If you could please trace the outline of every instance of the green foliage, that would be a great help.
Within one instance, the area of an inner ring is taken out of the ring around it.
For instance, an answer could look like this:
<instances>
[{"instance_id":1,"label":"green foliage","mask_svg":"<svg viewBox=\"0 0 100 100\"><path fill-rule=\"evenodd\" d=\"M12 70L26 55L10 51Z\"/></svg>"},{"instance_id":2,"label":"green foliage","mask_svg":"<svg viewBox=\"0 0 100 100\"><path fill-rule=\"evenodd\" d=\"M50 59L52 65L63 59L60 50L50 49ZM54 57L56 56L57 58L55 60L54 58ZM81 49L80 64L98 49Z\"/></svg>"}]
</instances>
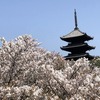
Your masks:
<instances>
[{"instance_id":1,"label":"green foliage","mask_svg":"<svg viewBox=\"0 0 100 100\"><path fill-rule=\"evenodd\" d=\"M96 57L90 62L95 66L100 67L100 57Z\"/></svg>"}]
</instances>

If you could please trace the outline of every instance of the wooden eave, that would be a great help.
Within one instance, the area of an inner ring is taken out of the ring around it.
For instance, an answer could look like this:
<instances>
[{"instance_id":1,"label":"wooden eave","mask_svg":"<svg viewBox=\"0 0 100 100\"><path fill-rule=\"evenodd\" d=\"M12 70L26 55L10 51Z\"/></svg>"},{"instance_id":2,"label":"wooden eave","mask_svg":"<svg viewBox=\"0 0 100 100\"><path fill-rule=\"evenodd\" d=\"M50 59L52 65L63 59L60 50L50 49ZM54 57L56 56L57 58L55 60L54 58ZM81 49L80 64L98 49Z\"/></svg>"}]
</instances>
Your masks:
<instances>
[{"instance_id":1,"label":"wooden eave","mask_svg":"<svg viewBox=\"0 0 100 100\"><path fill-rule=\"evenodd\" d=\"M72 51L80 49L84 49L85 51L93 49L95 49L95 47L91 46L90 46L86 43L83 44L71 45L59 47L63 50L72 52L70 51Z\"/></svg>"},{"instance_id":2,"label":"wooden eave","mask_svg":"<svg viewBox=\"0 0 100 100\"><path fill-rule=\"evenodd\" d=\"M80 31L79 29L76 29L74 30L68 34L61 37L60 38L65 41L70 42L78 40L82 39L81 40L83 39L83 41L88 40L94 39L93 38L89 36L85 33Z\"/></svg>"},{"instance_id":3,"label":"wooden eave","mask_svg":"<svg viewBox=\"0 0 100 100\"><path fill-rule=\"evenodd\" d=\"M85 57L89 59L90 60L94 58L94 57L90 55L87 53L83 54L78 54L67 56L63 57L66 59L64 60L69 60L73 59L76 60L80 58Z\"/></svg>"}]
</instances>

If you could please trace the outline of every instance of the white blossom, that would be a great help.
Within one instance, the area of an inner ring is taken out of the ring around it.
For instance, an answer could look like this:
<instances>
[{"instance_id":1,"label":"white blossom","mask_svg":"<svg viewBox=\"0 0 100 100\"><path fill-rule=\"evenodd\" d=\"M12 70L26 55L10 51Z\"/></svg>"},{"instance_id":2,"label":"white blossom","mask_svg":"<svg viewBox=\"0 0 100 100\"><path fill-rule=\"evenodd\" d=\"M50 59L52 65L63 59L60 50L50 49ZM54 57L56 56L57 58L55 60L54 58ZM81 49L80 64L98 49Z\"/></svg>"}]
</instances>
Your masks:
<instances>
[{"instance_id":1,"label":"white blossom","mask_svg":"<svg viewBox=\"0 0 100 100\"><path fill-rule=\"evenodd\" d=\"M90 66L90 62L85 58L81 58L76 61L65 61L62 56L61 56L57 53L48 51L43 49L39 47L39 43L34 39L33 40L31 36L26 35L24 36L20 36L14 40L9 42L8 42L3 38L1 38L2 43L2 47L0 49L0 100L100 100L100 68L95 66Z\"/></svg>"},{"instance_id":2,"label":"white blossom","mask_svg":"<svg viewBox=\"0 0 100 100\"><path fill-rule=\"evenodd\" d=\"M97 82L100 82L100 76L96 76L94 80Z\"/></svg>"}]
</instances>

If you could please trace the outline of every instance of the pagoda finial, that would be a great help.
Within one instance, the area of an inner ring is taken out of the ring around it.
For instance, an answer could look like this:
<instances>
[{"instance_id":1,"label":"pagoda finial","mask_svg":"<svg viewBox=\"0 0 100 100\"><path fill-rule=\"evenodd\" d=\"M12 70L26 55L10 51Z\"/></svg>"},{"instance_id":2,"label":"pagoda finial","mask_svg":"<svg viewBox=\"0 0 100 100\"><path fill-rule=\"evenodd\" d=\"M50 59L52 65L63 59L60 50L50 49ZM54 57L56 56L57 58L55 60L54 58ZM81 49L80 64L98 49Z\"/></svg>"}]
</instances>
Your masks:
<instances>
[{"instance_id":1,"label":"pagoda finial","mask_svg":"<svg viewBox=\"0 0 100 100\"><path fill-rule=\"evenodd\" d=\"M75 23L75 29L79 29L78 28L77 26L78 26L77 22L77 18L76 9L74 9L74 13Z\"/></svg>"}]
</instances>

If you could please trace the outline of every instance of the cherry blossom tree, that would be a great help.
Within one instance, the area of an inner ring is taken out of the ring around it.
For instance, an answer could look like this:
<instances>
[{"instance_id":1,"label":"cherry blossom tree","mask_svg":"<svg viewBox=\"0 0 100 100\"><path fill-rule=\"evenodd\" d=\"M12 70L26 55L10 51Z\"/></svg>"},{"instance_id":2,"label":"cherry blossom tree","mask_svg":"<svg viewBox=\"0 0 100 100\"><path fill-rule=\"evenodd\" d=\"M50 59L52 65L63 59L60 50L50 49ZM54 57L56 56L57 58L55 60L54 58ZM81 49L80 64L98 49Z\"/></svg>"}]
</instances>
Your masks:
<instances>
[{"instance_id":1,"label":"cherry blossom tree","mask_svg":"<svg viewBox=\"0 0 100 100\"><path fill-rule=\"evenodd\" d=\"M3 38L1 38L2 45L0 49L0 100L100 100L100 67L95 67L90 63L88 59L84 58L81 58L76 61L71 60L70 62L69 60L65 61L59 54L54 52L50 52L44 49L39 47L40 43L38 43L34 38L33 40L31 36L26 35L24 36L20 36L14 40L9 42L8 42Z\"/></svg>"}]
</instances>

